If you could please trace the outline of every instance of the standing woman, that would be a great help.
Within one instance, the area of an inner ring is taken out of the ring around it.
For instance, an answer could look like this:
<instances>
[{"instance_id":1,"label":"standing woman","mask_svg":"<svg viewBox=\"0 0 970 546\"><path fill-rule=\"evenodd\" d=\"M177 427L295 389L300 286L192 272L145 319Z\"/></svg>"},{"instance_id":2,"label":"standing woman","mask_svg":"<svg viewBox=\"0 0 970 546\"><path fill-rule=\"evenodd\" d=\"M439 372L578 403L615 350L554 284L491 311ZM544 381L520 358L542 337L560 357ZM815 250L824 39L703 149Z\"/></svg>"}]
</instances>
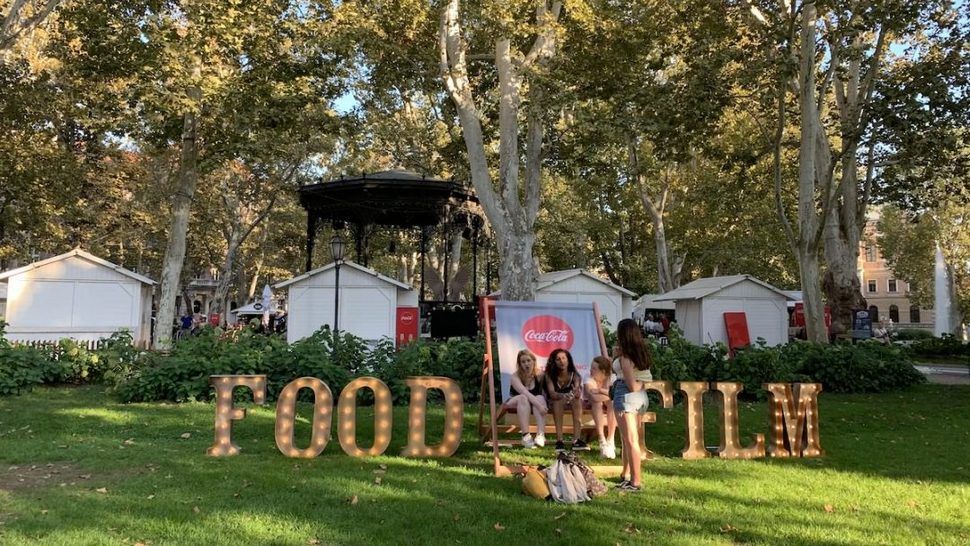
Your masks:
<instances>
[{"instance_id":1,"label":"standing woman","mask_svg":"<svg viewBox=\"0 0 970 546\"><path fill-rule=\"evenodd\" d=\"M563 420L566 406L571 407L573 418L573 441L571 446L573 450L585 450L589 449L579 436L582 424L581 377L576 368L571 354L564 349L556 349L551 353L545 370L546 384L546 394L552 406L554 421L557 436L556 451L565 451L565 445L563 439Z\"/></svg>"},{"instance_id":2,"label":"standing woman","mask_svg":"<svg viewBox=\"0 0 970 546\"><path fill-rule=\"evenodd\" d=\"M617 377L613 402L622 439L622 459L623 467L619 489L633 492L641 490L641 455L639 435L641 415L647 411L648 399L643 383L652 381L650 357L640 329L632 319L622 319L618 325L617 336L617 345L614 350L616 358L612 364Z\"/></svg>"},{"instance_id":3,"label":"standing woman","mask_svg":"<svg viewBox=\"0 0 970 546\"><path fill-rule=\"evenodd\" d=\"M545 446L545 416L548 410L544 393L544 381L539 373L537 360L534 354L527 349L522 349L517 356L517 366L516 371L511 377L511 397L503 404L508 408L515 408L519 421L522 437L522 446L528 449ZM537 433L534 439L529 432L530 414L536 416Z\"/></svg>"}]
</instances>

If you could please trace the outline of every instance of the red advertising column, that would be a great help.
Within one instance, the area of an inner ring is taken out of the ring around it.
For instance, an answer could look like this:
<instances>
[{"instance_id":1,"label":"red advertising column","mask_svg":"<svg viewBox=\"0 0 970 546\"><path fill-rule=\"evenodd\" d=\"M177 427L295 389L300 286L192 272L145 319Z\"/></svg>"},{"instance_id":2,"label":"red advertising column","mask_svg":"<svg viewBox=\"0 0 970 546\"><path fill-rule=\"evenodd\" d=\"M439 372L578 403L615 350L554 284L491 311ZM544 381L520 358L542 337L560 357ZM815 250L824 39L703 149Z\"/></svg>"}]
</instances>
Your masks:
<instances>
[{"instance_id":1,"label":"red advertising column","mask_svg":"<svg viewBox=\"0 0 970 546\"><path fill-rule=\"evenodd\" d=\"M395 338L397 348L414 341L418 338L419 311L419 307L397 307L396 332Z\"/></svg>"}]
</instances>

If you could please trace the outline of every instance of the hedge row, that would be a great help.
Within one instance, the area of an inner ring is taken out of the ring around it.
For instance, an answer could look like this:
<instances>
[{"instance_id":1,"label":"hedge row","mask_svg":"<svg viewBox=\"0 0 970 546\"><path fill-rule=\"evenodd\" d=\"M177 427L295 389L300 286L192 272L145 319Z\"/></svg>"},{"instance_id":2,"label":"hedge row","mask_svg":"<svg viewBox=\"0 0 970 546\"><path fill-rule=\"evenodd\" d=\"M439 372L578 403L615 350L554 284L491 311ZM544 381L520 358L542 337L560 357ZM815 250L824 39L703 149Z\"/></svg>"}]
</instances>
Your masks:
<instances>
[{"instance_id":1,"label":"hedge row","mask_svg":"<svg viewBox=\"0 0 970 546\"><path fill-rule=\"evenodd\" d=\"M406 377L421 375L442 375L457 380L468 402L479 400L483 346L481 341L416 342L398 351L388 339L370 347L353 335L343 334L336 341L326 327L307 338L292 344L277 336L266 336L247 330L221 334L211 329L177 343L169 353L147 352L134 349L128 334L118 333L99 351L89 351L66 339L53 349L45 350L10 345L0 336L0 394L17 394L39 384L102 382L124 402L167 400L172 401L210 400L213 394L208 377L221 374L266 374L267 396L271 402L291 379L303 376L318 377L327 383L336 396L353 377L374 376L388 384L396 404L407 401ZM850 345L818 345L800 342L774 348L760 343L729 358L724 344L695 346L674 333L668 346L651 345L655 378L672 381L741 381L745 398L763 397L762 384L769 382L822 382L825 392L861 393L895 391L926 380L913 366L908 350L873 342ZM362 402L370 402L370 392L364 389Z\"/></svg>"}]
</instances>

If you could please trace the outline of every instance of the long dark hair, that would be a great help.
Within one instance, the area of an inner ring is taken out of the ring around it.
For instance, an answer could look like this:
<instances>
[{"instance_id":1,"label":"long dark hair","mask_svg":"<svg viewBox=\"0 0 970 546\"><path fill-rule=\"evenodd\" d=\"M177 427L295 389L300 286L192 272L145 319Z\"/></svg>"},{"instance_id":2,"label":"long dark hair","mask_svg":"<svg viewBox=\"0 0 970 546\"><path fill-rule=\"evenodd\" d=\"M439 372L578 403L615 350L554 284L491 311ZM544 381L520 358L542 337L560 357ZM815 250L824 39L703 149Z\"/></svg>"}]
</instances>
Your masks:
<instances>
[{"instance_id":1,"label":"long dark hair","mask_svg":"<svg viewBox=\"0 0 970 546\"><path fill-rule=\"evenodd\" d=\"M640 329L638 325L631 319L624 319L619 322L617 329L617 341L622 355L630 359L637 370L645 370L650 369L652 362Z\"/></svg>"},{"instance_id":2,"label":"long dark hair","mask_svg":"<svg viewBox=\"0 0 970 546\"><path fill-rule=\"evenodd\" d=\"M572 355L565 349L560 348L554 350L549 356L546 367L546 375L554 379L558 379L560 373L557 365L556 364L556 360L559 353L566 353L568 363L567 368L567 372L573 373L577 373L577 372Z\"/></svg>"}]
</instances>

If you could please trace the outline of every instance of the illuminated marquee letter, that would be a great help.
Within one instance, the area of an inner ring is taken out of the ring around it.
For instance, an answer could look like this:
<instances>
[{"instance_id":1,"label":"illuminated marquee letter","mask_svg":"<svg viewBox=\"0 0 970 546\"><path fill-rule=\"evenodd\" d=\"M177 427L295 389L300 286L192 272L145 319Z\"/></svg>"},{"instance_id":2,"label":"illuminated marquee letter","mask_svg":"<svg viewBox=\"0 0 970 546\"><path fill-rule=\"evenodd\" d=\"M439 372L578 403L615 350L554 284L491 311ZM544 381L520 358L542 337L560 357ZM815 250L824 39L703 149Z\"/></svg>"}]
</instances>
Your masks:
<instances>
[{"instance_id":1,"label":"illuminated marquee letter","mask_svg":"<svg viewBox=\"0 0 970 546\"><path fill-rule=\"evenodd\" d=\"M822 384L792 384L771 383L763 385L769 394L770 435L771 439L767 452L773 457L819 457L824 453L820 446L818 419L817 397L822 389Z\"/></svg>"},{"instance_id":2,"label":"illuminated marquee letter","mask_svg":"<svg viewBox=\"0 0 970 546\"><path fill-rule=\"evenodd\" d=\"M687 418L686 422L687 436L687 444L681 455L685 459L696 459L705 458L709 456L704 444L703 393L708 390L708 384L704 382L679 382L679 390L685 393L687 400Z\"/></svg>"},{"instance_id":3,"label":"illuminated marquee letter","mask_svg":"<svg viewBox=\"0 0 970 546\"><path fill-rule=\"evenodd\" d=\"M281 453L289 457L300 458L312 458L318 456L325 448L330 438L331 418L333 402L331 390L323 381L312 377L302 377L291 382L280 392L276 412L275 437L276 444ZM310 388L314 394L314 412L313 410L311 441L309 447L300 450L294 446L294 434L296 399L299 391L304 388Z\"/></svg>"},{"instance_id":4,"label":"illuminated marquee letter","mask_svg":"<svg viewBox=\"0 0 970 546\"><path fill-rule=\"evenodd\" d=\"M342 391L338 403L338 414L339 418L338 437L341 446L345 453L353 457L372 456L378 456L384 453L390 443L392 424L392 395L387 385L379 379L371 377L360 377L350 382ZM374 442L371 448L365 450L358 447L356 440L356 426L357 392L362 388L370 388L374 394Z\"/></svg>"},{"instance_id":5,"label":"illuminated marquee letter","mask_svg":"<svg viewBox=\"0 0 970 546\"><path fill-rule=\"evenodd\" d=\"M643 389L647 391L654 391L660 393L663 407L668 409L673 407L673 391L671 382L667 381L651 381L643 383ZM646 431L644 427L641 436L641 452L647 460L654 458L655 454L647 448L646 441ZM642 420L644 424L656 422L656 412L647 412L642 415Z\"/></svg>"},{"instance_id":6,"label":"illuminated marquee letter","mask_svg":"<svg viewBox=\"0 0 970 546\"><path fill-rule=\"evenodd\" d=\"M233 407L233 389L238 386L244 386L252 389L254 403L260 405L265 403L266 387L266 375L212 375L209 380L216 392L216 408L214 432L214 444L205 450L208 456L230 456L238 454L241 449L231 441L232 420L242 420L246 414L246 409Z\"/></svg>"},{"instance_id":7,"label":"illuminated marquee letter","mask_svg":"<svg viewBox=\"0 0 970 546\"><path fill-rule=\"evenodd\" d=\"M765 451L764 434L754 434L755 440L755 445L745 448L741 447L739 437L739 423L737 405L737 394L743 390L743 384L734 382L717 382L716 388L722 396L721 419L719 457L730 459L764 457Z\"/></svg>"},{"instance_id":8,"label":"illuminated marquee letter","mask_svg":"<svg viewBox=\"0 0 970 546\"><path fill-rule=\"evenodd\" d=\"M461 390L457 382L447 377L413 377L406 380L411 392L409 411L409 427L408 444L402 452L402 456L415 457L448 457L454 454L460 442L463 422L463 402ZM443 439L439 445L431 447L425 444L427 389L440 389L444 393L445 403L445 419Z\"/></svg>"}]
</instances>

